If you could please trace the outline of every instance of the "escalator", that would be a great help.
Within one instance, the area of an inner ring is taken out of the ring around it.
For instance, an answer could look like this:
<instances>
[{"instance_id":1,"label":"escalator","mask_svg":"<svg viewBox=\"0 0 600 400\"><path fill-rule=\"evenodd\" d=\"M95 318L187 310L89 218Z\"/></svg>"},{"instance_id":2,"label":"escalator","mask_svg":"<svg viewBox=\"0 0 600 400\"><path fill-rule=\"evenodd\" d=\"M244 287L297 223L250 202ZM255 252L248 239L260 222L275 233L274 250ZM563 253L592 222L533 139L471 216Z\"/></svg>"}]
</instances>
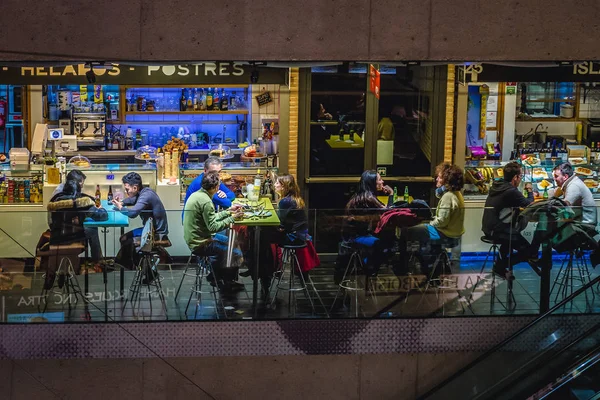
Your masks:
<instances>
[{"instance_id":1,"label":"escalator","mask_svg":"<svg viewBox=\"0 0 600 400\"><path fill-rule=\"evenodd\" d=\"M600 374L600 351L600 314L594 314L593 303L600 277L598 276L517 332L472 362L420 397L424 400L451 399L538 399L542 398L555 399L579 399L600 398L596 393L600 388L600 379L596 379Z\"/></svg>"}]
</instances>

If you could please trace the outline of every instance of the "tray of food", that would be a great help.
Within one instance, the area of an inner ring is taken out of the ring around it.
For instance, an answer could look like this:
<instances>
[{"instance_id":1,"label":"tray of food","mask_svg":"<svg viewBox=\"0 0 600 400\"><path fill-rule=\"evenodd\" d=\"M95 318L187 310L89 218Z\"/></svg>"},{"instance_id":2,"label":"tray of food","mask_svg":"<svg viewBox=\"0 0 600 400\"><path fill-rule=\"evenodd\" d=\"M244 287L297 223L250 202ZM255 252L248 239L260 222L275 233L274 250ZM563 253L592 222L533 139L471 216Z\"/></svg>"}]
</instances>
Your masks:
<instances>
[{"instance_id":1,"label":"tray of food","mask_svg":"<svg viewBox=\"0 0 600 400\"><path fill-rule=\"evenodd\" d=\"M262 158L266 158L266 155L262 154L259 149L256 145L252 144L252 145L245 147L242 154L243 157L253 159Z\"/></svg>"},{"instance_id":2,"label":"tray of food","mask_svg":"<svg viewBox=\"0 0 600 400\"><path fill-rule=\"evenodd\" d=\"M587 163L585 159L583 158L570 158L568 161L573 165L575 166L576 165L586 164Z\"/></svg>"},{"instance_id":3,"label":"tray of food","mask_svg":"<svg viewBox=\"0 0 600 400\"><path fill-rule=\"evenodd\" d=\"M9 163L9 159L8 158L5 154L1 153L0 154L0 164Z\"/></svg>"},{"instance_id":4,"label":"tray of food","mask_svg":"<svg viewBox=\"0 0 600 400\"><path fill-rule=\"evenodd\" d=\"M540 164L540 159L533 156L529 156L524 159L523 158L523 162L529 165L529 166L538 165Z\"/></svg>"},{"instance_id":5,"label":"tray of food","mask_svg":"<svg viewBox=\"0 0 600 400\"><path fill-rule=\"evenodd\" d=\"M232 179L232 175L229 173L225 171L221 170L219 173L219 177L222 182L226 182L231 180Z\"/></svg>"},{"instance_id":6,"label":"tray of food","mask_svg":"<svg viewBox=\"0 0 600 400\"><path fill-rule=\"evenodd\" d=\"M166 152L172 152L177 151L181 154L185 151L183 150L188 150L188 145L181 139L172 136L170 140L169 139L165 145L164 144L163 151Z\"/></svg>"},{"instance_id":7,"label":"tray of food","mask_svg":"<svg viewBox=\"0 0 600 400\"><path fill-rule=\"evenodd\" d=\"M598 188L598 181L597 181L593 179L584 179L584 183L592 192L596 192Z\"/></svg>"},{"instance_id":8,"label":"tray of food","mask_svg":"<svg viewBox=\"0 0 600 400\"><path fill-rule=\"evenodd\" d=\"M533 168L532 173L532 180L536 181L540 180L547 179L549 178L548 173L542 168Z\"/></svg>"},{"instance_id":9,"label":"tray of food","mask_svg":"<svg viewBox=\"0 0 600 400\"><path fill-rule=\"evenodd\" d=\"M541 182L537 183L537 187L540 192L542 192L547 189L551 189L555 187L554 183L548 180L544 179Z\"/></svg>"},{"instance_id":10,"label":"tray of food","mask_svg":"<svg viewBox=\"0 0 600 400\"><path fill-rule=\"evenodd\" d=\"M583 167L576 167L574 170L574 171L577 175L588 176L592 176L593 172L591 169Z\"/></svg>"}]
</instances>

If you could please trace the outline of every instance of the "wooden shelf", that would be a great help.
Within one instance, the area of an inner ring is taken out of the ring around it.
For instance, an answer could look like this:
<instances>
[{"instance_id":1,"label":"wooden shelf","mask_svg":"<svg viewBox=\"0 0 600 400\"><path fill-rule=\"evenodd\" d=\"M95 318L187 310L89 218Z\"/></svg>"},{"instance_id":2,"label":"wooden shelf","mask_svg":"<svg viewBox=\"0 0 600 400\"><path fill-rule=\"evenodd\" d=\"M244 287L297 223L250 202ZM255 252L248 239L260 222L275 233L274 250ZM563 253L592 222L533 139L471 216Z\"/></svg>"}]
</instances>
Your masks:
<instances>
[{"instance_id":1,"label":"wooden shelf","mask_svg":"<svg viewBox=\"0 0 600 400\"><path fill-rule=\"evenodd\" d=\"M237 114L240 115L244 114L248 114L248 110L229 110L227 111L163 111L165 112L160 111L144 112L145 111L139 112L140 111L134 112L125 112L125 115L184 115L207 114L221 115L228 114L233 115Z\"/></svg>"}]
</instances>

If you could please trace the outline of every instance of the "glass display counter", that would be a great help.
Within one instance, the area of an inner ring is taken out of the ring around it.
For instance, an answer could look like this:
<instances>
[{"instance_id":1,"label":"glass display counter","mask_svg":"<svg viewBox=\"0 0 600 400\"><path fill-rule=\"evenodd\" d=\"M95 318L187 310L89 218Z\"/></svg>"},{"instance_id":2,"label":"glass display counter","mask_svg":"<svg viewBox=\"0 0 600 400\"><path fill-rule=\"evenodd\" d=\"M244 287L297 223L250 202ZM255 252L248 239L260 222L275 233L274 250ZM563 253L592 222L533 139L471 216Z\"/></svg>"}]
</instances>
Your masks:
<instances>
[{"instance_id":1,"label":"glass display counter","mask_svg":"<svg viewBox=\"0 0 600 400\"><path fill-rule=\"evenodd\" d=\"M20 169L16 167L11 168L9 164L0 165L0 205L7 205L43 204L43 198L44 170L44 165L28 165L24 166Z\"/></svg>"}]
</instances>

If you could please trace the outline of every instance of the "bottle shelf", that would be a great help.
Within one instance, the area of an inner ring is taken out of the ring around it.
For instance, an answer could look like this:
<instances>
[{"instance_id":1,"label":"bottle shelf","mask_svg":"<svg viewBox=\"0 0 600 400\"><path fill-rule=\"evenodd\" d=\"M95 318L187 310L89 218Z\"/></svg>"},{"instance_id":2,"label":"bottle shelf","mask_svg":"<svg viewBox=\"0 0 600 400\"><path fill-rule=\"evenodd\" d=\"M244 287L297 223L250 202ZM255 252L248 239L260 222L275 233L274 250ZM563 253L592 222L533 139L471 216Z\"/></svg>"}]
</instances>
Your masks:
<instances>
[{"instance_id":1,"label":"bottle shelf","mask_svg":"<svg viewBox=\"0 0 600 400\"><path fill-rule=\"evenodd\" d=\"M223 114L229 114L236 115L234 114L243 115L248 114L248 110L230 110L226 111L148 111L129 111L125 112L125 115L183 115L206 114L216 114L214 115Z\"/></svg>"}]
</instances>

